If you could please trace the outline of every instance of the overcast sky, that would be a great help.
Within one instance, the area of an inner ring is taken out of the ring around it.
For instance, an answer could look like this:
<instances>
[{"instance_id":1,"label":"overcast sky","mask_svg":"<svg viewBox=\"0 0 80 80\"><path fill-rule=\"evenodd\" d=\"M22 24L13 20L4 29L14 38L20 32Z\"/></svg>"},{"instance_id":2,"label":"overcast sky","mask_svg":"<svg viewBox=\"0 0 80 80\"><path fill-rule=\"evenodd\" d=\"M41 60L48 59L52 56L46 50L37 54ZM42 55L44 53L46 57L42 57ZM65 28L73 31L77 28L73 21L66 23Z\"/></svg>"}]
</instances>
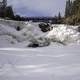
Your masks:
<instances>
[{"instance_id":1,"label":"overcast sky","mask_svg":"<svg viewBox=\"0 0 80 80\"><path fill-rule=\"evenodd\" d=\"M58 14L59 12L60 11L62 15L64 14L65 2L67 0L8 0L8 5L12 5L15 13L18 14L20 14L24 16L54 16Z\"/></svg>"}]
</instances>

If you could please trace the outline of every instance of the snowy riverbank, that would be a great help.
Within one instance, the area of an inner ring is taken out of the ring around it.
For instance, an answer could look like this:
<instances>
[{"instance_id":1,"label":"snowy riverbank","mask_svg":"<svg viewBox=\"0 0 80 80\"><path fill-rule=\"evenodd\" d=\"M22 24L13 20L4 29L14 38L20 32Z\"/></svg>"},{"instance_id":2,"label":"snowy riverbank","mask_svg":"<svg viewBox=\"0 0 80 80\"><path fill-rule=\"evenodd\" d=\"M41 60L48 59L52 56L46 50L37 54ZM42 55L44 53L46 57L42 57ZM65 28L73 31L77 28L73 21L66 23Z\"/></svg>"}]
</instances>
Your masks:
<instances>
[{"instance_id":1,"label":"snowy riverbank","mask_svg":"<svg viewBox=\"0 0 80 80\"><path fill-rule=\"evenodd\" d=\"M0 48L9 47L16 47L20 48L18 47L26 48L29 44L34 43L34 42L39 44L41 46L46 46L46 45L51 43L52 42L56 42L69 45L69 44L73 44L75 43L79 44L80 42L80 34L77 30L77 27L79 26L71 26L62 24L60 25L49 25L54 28L52 30L45 33L42 32L39 27L39 23L27 22L20 22L14 21L4 20L0 20ZM20 29L18 32L17 27L21 28Z\"/></svg>"}]
</instances>

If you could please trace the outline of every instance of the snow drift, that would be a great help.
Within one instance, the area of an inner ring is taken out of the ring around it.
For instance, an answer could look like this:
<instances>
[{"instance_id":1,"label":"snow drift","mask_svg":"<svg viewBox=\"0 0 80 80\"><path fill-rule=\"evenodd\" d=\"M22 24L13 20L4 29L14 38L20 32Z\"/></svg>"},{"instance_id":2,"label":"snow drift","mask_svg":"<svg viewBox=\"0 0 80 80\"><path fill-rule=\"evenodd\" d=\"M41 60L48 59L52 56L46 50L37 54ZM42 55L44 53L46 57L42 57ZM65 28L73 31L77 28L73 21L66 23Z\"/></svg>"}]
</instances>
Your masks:
<instances>
[{"instance_id":1,"label":"snow drift","mask_svg":"<svg viewBox=\"0 0 80 80\"><path fill-rule=\"evenodd\" d=\"M0 45L1 49L3 47L35 47L33 46L40 47L47 46L52 42L56 42L64 44L76 43L80 43L80 34L77 30L77 27L79 26L73 26L65 25L61 24L63 25L52 25L50 26L54 28L50 31L45 33L43 33L39 27L39 23L27 22L20 21L16 21L6 20L0 19ZM16 29L20 28L19 29L19 30Z\"/></svg>"},{"instance_id":2,"label":"snow drift","mask_svg":"<svg viewBox=\"0 0 80 80\"><path fill-rule=\"evenodd\" d=\"M12 21L4 20L0 20L0 47L26 47L30 44L36 42L34 43L39 43L39 45L43 46L41 45L45 44L46 41L44 37L43 36L45 36L45 33L42 32L38 26L38 23L26 22L22 22ZM18 32L17 27L20 27L20 29ZM43 37L44 39L41 38Z\"/></svg>"},{"instance_id":3,"label":"snow drift","mask_svg":"<svg viewBox=\"0 0 80 80\"><path fill-rule=\"evenodd\" d=\"M52 41L55 42L59 42L65 44L76 43L80 43L80 32L78 32L77 28L79 27L77 26L72 26L61 24L63 25L52 25L53 27L53 29L48 33L47 38L48 38Z\"/></svg>"}]
</instances>

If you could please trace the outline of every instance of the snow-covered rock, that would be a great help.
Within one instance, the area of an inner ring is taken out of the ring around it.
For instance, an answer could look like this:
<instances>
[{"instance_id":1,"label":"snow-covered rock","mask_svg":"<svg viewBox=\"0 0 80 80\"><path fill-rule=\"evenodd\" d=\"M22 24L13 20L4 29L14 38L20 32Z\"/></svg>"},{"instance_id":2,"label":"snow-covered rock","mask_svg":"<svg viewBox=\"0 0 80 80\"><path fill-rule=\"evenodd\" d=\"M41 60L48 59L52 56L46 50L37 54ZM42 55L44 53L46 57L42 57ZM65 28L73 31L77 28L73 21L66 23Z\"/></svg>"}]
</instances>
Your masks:
<instances>
[{"instance_id":1,"label":"snow-covered rock","mask_svg":"<svg viewBox=\"0 0 80 80\"><path fill-rule=\"evenodd\" d=\"M20 47L19 43L20 45L21 43L25 45L26 44L27 47L28 45L28 43L35 40L38 41L35 39L38 39L38 37L42 37L45 36L45 33L42 32L38 26L38 23L26 22L20 22L14 21L0 20L0 44L1 42L0 47L3 47L2 45L6 45L4 47L7 46L8 47L12 46L13 48L14 46L17 47L15 46ZM17 27L20 27L20 30L17 30ZM25 41L27 43L24 44ZM6 44L5 43L6 41Z\"/></svg>"},{"instance_id":2,"label":"snow-covered rock","mask_svg":"<svg viewBox=\"0 0 80 80\"><path fill-rule=\"evenodd\" d=\"M67 44L77 42L79 43L80 41L80 33L75 29L77 28L73 28L77 26L62 25L53 25L53 29L50 31L46 37L52 41L58 42L66 44L67 42Z\"/></svg>"},{"instance_id":3,"label":"snow-covered rock","mask_svg":"<svg viewBox=\"0 0 80 80\"><path fill-rule=\"evenodd\" d=\"M62 24L60 25L50 25L52 29L52 27L54 28L50 31L45 33L41 31L40 27L39 29L39 24L41 23L26 22L20 21L16 21L8 20L0 19L0 47L21 47L34 46L35 44L40 47L47 46L52 42L57 42L63 44L78 43L80 43L80 32L78 32L78 26L71 26ZM18 29L19 27L19 31Z\"/></svg>"}]
</instances>

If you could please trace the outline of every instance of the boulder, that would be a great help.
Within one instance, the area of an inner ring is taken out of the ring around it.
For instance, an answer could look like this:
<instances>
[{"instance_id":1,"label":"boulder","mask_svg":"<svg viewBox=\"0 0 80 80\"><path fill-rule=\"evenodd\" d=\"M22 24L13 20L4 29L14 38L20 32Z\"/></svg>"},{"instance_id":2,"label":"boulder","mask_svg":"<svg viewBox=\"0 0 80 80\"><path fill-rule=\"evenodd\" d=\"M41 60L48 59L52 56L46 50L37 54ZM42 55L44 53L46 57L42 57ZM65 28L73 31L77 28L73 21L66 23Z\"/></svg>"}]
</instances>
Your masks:
<instances>
[{"instance_id":1,"label":"boulder","mask_svg":"<svg viewBox=\"0 0 80 80\"><path fill-rule=\"evenodd\" d=\"M80 25L78 28L78 32L80 32Z\"/></svg>"},{"instance_id":2,"label":"boulder","mask_svg":"<svg viewBox=\"0 0 80 80\"><path fill-rule=\"evenodd\" d=\"M50 31L50 24L46 23L41 23L40 22L39 27L43 33L44 32Z\"/></svg>"}]
</instances>

